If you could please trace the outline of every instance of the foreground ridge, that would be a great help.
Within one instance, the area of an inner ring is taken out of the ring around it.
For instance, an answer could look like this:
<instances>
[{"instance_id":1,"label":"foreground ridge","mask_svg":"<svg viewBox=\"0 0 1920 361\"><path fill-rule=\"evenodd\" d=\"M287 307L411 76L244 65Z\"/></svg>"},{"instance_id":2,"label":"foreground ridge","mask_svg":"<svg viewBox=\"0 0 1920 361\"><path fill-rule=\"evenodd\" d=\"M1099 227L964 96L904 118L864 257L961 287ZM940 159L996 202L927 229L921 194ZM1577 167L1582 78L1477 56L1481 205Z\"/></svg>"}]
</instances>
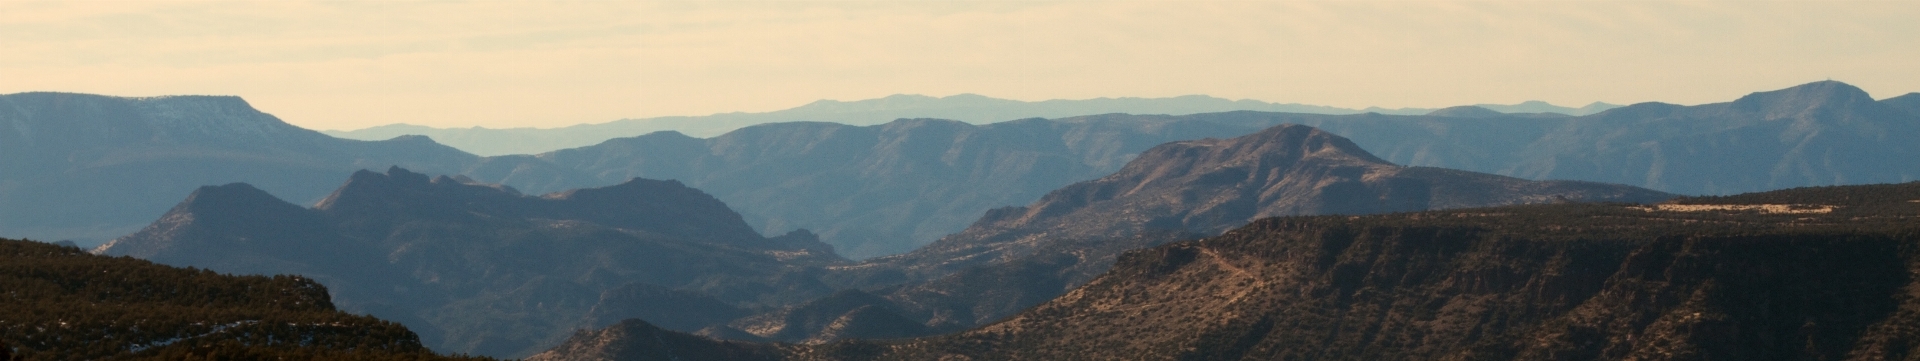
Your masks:
<instances>
[{"instance_id":1,"label":"foreground ridge","mask_svg":"<svg viewBox=\"0 0 1920 361\"><path fill-rule=\"evenodd\" d=\"M297 276L230 276L205 270L174 268L134 259L94 256L76 248L30 241L0 239L0 291L0 355L0 360L146 360L175 360L220 357L232 359L277 359L432 360L463 358L433 355L410 330L396 323L338 311L330 300L327 289L312 280Z\"/></svg>"}]
</instances>

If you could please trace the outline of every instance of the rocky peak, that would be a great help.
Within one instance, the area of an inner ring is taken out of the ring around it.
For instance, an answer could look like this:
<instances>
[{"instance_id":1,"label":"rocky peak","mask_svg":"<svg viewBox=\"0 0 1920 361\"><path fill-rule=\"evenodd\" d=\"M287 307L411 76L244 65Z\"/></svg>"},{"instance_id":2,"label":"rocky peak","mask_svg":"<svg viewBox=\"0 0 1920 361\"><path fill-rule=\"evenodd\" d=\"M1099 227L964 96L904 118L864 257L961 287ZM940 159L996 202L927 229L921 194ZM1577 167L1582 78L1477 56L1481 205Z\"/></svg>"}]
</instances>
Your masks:
<instances>
[{"instance_id":1,"label":"rocky peak","mask_svg":"<svg viewBox=\"0 0 1920 361\"><path fill-rule=\"evenodd\" d=\"M294 211L305 211L298 206L288 203L246 183L233 183L219 186L202 186L194 191L171 212L189 212L198 214L219 213L231 213L236 216L259 216L263 213Z\"/></svg>"},{"instance_id":2,"label":"rocky peak","mask_svg":"<svg viewBox=\"0 0 1920 361\"><path fill-rule=\"evenodd\" d=\"M547 195L542 198L562 204L554 209L565 209L564 214L552 214L556 218L579 219L615 227L651 231L681 237L747 242L763 239L741 216L719 200L697 189L688 187L676 180L659 180L633 178L621 184L602 188L579 189Z\"/></svg>"},{"instance_id":3,"label":"rocky peak","mask_svg":"<svg viewBox=\"0 0 1920 361\"><path fill-rule=\"evenodd\" d=\"M1229 168L1238 168L1240 172L1252 175L1276 168L1284 168L1308 159L1370 165L1392 165L1368 152L1346 138L1305 125L1287 124L1266 129L1259 132L1231 139L1210 139L1169 143L1147 150L1118 172L1114 176L1145 175L1144 183L1151 183L1157 178L1215 172Z\"/></svg>"},{"instance_id":4,"label":"rocky peak","mask_svg":"<svg viewBox=\"0 0 1920 361\"><path fill-rule=\"evenodd\" d=\"M364 170L354 173L344 185L316 205L315 209L330 215L361 220L370 225L381 225L408 219L428 219L459 222L478 221L482 218L495 217L586 221L610 227L647 231L682 238L739 242L763 242L764 238L743 221L742 217L716 198L674 180L633 179L614 186L570 190L537 197L524 196L510 187L475 182L470 179L441 176L433 178L398 167L390 167L385 174Z\"/></svg>"},{"instance_id":5,"label":"rocky peak","mask_svg":"<svg viewBox=\"0 0 1920 361\"><path fill-rule=\"evenodd\" d=\"M1280 154L1281 156L1354 158L1363 162L1384 164L1388 163L1360 147L1347 138L1312 127L1294 124L1288 124L1266 129L1247 136L1229 139L1227 145L1233 148L1258 154ZM1266 152L1266 150L1284 150L1279 153Z\"/></svg>"},{"instance_id":6,"label":"rocky peak","mask_svg":"<svg viewBox=\"0 0 1920 361\"><path fill-rule=\"evenodd\" d=\"M1731 108L1740 111L1755 113L1769 119L1792 118L1816 112L1847 110L1856 110L1876 106L1870 95L1863 90L1845 83L1830 80L1810 83L1774 91L1752 93L1731 103Z\"/></svg>"},{"instance_id":7,"label":"rocky peak","mask_svg":"<svg viewBox=\"0 0 1920 361\"><path fill-rule=\"evenodd\" d=\"M437 179L396 166L388 169L386 173L378 173L366 170L357 171L333 193L316 204L314 209L333 216L365 220L371 224L384 224L410 219L424 218L445 221L472 220L484 213L496 213L524 208L517 204L521 197L517 192L505 187L471 184L443 176Z\"/></svg>"},{"instance_id":8,"label":"rocky peak","mask_svg":"<svg viewBox=\"0 0 1920 361\"><path fill-rule=\"evenodd\" d=\"M225 185L200 187L158 220L140 231L111 241L95 249L95 254L149 256L173 247L173 240L188 232L209 232L233 234L246 234L263 233L264 228L283 227L310 216L312 211L279 199L264 191L245 183L233 183Z\"/></svg>"},{"instance_id":9,"label":"rocky peak","mask_svg":"<svg viewBox=\"0 0 1920 361\"><path fill-rule=\"evenodd\" d=\"M1508 114L1478 106L1457 106L1437 110L1427 113L1428 116L1481 118L1502 117L1508 116ZM1539 103L1545 104L1541 102L1535 101L1530 103ZM1527 103L1522 103L1522 105L1530 105Z\"/></svg>"},{"instance_id":10,"label":"rocky peak","mask_svg":"<svg viewBox=\"0 0 1920 361\"><path fill-rule=\"evenodd\" d=\"M379 173L364 169L354 172L345 183L334 192L316 204L315 208L326 212L344 207L350 207L357 203L371 202L381 199L383 195L390 194L402 188L414 188L430 184L430 180L427 176L409 171L396 166L389 168L386 173Z\"/></svg>"}]
</instances>

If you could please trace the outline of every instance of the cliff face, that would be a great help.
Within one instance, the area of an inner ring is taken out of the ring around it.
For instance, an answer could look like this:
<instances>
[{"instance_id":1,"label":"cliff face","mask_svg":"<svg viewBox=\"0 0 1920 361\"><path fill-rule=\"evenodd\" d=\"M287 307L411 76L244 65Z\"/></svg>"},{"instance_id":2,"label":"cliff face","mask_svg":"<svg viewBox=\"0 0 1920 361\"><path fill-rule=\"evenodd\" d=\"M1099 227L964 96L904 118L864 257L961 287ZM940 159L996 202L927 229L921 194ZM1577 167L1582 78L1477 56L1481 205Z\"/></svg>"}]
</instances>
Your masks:
<instances>
[{"instance_id":1,"label":"cliff face","mask_svg":"<svg viewBox=\"0 0 1920 361\"><path fill-rule=\"evenodd\" d=\"M1718 359L1845 360L1908 359L1920 351L1920 277L1920 182L1893 186L1805 189L1739 197L1686 199L1659 206L1595 205L1543 205L1355 217L1297 217L1265 219L1221 236L1126 253L1111 271L1065 295L1006 320L954 335L899 342L846 342L817 348L801 359L1042 359L1241 360L1300 359L1443 360L1685 360ZM1798 205L1759 203L1772 200L1798 200Z\"/></svg>"}]
</instances>

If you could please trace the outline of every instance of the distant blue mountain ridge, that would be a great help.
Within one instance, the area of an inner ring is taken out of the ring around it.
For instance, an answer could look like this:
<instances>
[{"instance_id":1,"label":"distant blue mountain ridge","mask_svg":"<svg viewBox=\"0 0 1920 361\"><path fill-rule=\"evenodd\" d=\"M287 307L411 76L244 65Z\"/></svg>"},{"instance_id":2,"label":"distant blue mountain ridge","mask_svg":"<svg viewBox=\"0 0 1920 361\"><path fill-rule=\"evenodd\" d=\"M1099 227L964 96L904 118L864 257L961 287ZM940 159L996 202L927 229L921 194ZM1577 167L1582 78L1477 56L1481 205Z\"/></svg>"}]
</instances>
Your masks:
<instances>
[{"instance_id":1,"label":"distant blue mountain ridge","mask_svg":"<svg viewBox=\"0 0 1920 361\"><path fill-rule=\"evenodd\" d=\"M1585 180L1633 185L1676 194L1726 194L1805 186L1898 182L1920 179L1920 129L1920 95L1909 94L1876 101L1858 88L1830 81L1753 94L1733 102L1687 106L1648 102L1583 116L1504 113L1481 107L1455 107L1414 115L1240 111L1175 115L1108 114L976 124L938 119L902 119L866 126L821 122L786 122L754 125L704 139L669 130L535 155L476 156L416 135L373 141L339 139L289 125L232 97L126 98L66 93L25 93L0 96L0 235L51 241L70 239L85 247L138 230L199 186L245 182L296 204L312 205L355 170L399 166L432 175L465 175L479 181L506 184L529 194L614 185L635 177L678 180L732 205L752 227L766 235L808 228L843 255L857 259L902 253L964 228L989 209L1033 202L1050 190L1109 174L1148 148L1171 141L1235 137L1284 123L1309 125L1346 137L1384 160L1400 165L1440 167L1535 179ZM845 107L847 102L822 102L818 109Z\"/></svg>"},{"instance_id":2,"label":"distant blue mountain ridge","mask_svg":"<svg viewBox=\"0 0 1920 361\"><path fill-rule=\"evenodd\" d=\"M899 94L881 98L853 101L821 100L790 109L756 113L735 112L700 116L675 116L619 120L606 123L577 125L557 128L440 128L407 124L393 124L354 130L327 130L322 133L342 138L364 140L383 140L404 135L423 135L445 144L477 155L536 154L555 150L593 145L614 138L635 136L661 131L674 131L694 137L712 137L755 124L804 121L827 122L851 125L875 125L899 119L924 118L944 119L979 124L1029 118L1054 118L1111 113L1180 115L1244 110L1317 114L1354 114L1370 112L1395 115L1422 115L1441 109L1425 108L1379 108L1354 109L1290 103L1273 103L1254 100L1232 100L1202 95L1161 98L1100 98L1077 100L1018 101L971 94L961 94L943 97ZM1538 100L1511 105L1479 104L1475 106L1503 113L1554 113L1579 116L1615 108L1619 105L1596 102L1580 108L1561 107Z\"/></svg>"}]
</instances>

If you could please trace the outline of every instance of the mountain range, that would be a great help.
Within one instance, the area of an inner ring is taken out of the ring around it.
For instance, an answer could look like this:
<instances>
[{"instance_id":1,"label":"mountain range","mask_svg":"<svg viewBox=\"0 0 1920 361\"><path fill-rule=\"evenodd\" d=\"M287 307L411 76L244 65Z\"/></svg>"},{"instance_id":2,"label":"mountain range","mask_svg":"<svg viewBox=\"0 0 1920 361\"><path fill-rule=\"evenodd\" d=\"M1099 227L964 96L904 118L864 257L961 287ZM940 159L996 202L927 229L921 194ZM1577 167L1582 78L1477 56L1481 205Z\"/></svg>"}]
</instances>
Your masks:
<instances>
[{"instance_id":1,"label":"mountain range","mask_svg":"<svg viewBox=\"0 0 1920 361\"><path fill-rule=\"evenodd\" d=\"M1500 113L1477 107L1455 107L1415 116L1368 114L1330 115L1241 111L1177 116L1110 114L1053 119L1026 119L982 125L911 118L865 127L823 123L785 123L758 125L704 140L675 133L657 133L531 157L585 174L561 178L533 168L501 174L469 174L477 179L542 191L607 184L630 177L680 179L735 206L762 232L775 233L796 228L811 228L847 256L858 259L901 253L958 231L989 209L1030 202L1050 190L1110 173L1149 147L1171 141L1239 136L1279 124L1306 124L1348 137L1383 160L1398 164L1456 169L1533 179L1564 179L1626 184L1677 194L1722 194L1804 186L1898 182L1920 179L1920 164L1900 161L1920 156L1920 117L1907 111L1920 96L1910 95L1874 101L1858 88L1831 81L1748 95L1735 102L1690 106L1644 103L1587 116ZM560 184L548 180L591 180L584 183Z\"/></svg>"},{"instance_id":2,"label":"mountain range","mask_svg":"<svg viewBox=\"0 0 1920 361\"><path fill-rule=\"evenodd\" d=\"M379 141L345 140L297 127L254 109L239 97L193 96L130 98L61 93L23 93L0 95L0 171L0 235L56 241L68 238L89 246L136 231L194 189L203 185L244 181L298 203L318 200L345 175L364 168L382 169L394 165L450 175L478 162L480 158L436 143L424 137L401 137Z\"/></svg>"},{"instance_id":3,"label":"mountain range","mask_svg":"<svg viewBox=\"0 0 1920 361\"><path fill-rule=\"evenodd\" d=\"M964 328L996 320L1064 293L1099 274L1122 252L1172 241L1216 235L1257 219L1280 216L1334 214L1372 214L1509 205L1579 202L1651 203L1670 198L1674 195L1628 186L1570 181L1535 181L1446 169L1398 166L1379 159L1344 138L1304 125L1282 125L1237 138L1173 142L1150 148L1114 174L1055 190L1029 206L995 209L966 229L909 253L838 267L834 282L878 291L906 318L918 321L934 330Z\"/></svg>"},{"instance_id":4,"label":"mountain range","mask_svg":"<svg viewBox=\"0 0 1920 361\"><path fill-rule=\"evenodd\" d=\"M678 116L620 120L606 123L577 125L557 128L441 128L404 124L395 124L348 131L323 131L329 135L348 139L383 140L405 135L429 136L453 147L481 155L537 154L555 150L593 145L611 139L671 130L696 137L713 137L756 124L805 121L837 123L851 125L875 125L898 119L927 118L945 119L980 124L1027 118L1051 118L1110 113L1179 115L1243 110L1323 114L1350 114L1368 112L1405 115L1425 114L1438 109L1412 108L1383 108L1349 109L1314 105L1271 103L1252 100L1231 100L1200 95L1165 98L1100 98L1080 100L1051 100L1032 102L993 98L972 94L963 94L941 97L899 94L881 98L853 101L821 100L794 108L758 113L733 112L701 116ZM1560 107L1537 100L1510 105L1480 104L1485 108L1508 113L1555 113L1571 115L1586 115L1619 106L1598 102L1579 108Z\"/></svg>"},{"instance_id":5,"label":"mountain range","mask_svg":"<svg viewBox=\"0 0 1920 361\"><path fill-rule=\"evenodd\" d=\"M1736 102L1688 106L1647 103L1575 118L1542 113L1502 113L1479 107L1455 107L1416 116L1373 114L1330 115L1241 111L1173 116L1109 114L1044 120L1030 119L982 125L926 120L900 120L872 127L803 122L763 124L704 139L669 132L615 139L597 145L528 156L477 157L412 136L374 142L335 139L292 127L231 97L122 98L54 93L0 95L7 158L0 179L0 234L47 240L71 239L86 247L135 231L198 185L246 182L301 205L320 200L347 172L397 165L431 174L459 174L536 193L612 185L634 177L679 180L730 203L761 233L778 234L800 228L812 229L845 256L858 259L902 253L964 228L988 209L1031 202L1052 189L1111 173L1142 150L1168 141L1239 136L1282 123L1307 124L1348 137L1380 158L1398 164L1459 169L1533 179L1564 179L1624 183L1678 194L1721 194L1804 186L1915 180L1916 166L1887 160L1913 156L1918 94L1873 101L1858 89L1839 82L1818 82L1776 91L1755 93ZM177 134L199 134L188 143Z\"/></svg>"},{"instance_id":6,"label":"mountain range","mask_svg":"<svg viewBox=\"0 0 1920 361\"><path fill-rule=\"evenodd\" d=\"M1654 201L1669 195L1632 187L1575 182L1540 182L1465 172L1395 166L1373 157L1343 138L1300 125L1283 125L1239 138L1168 143L1148 150L1114 175L1058 190L1028 209L991 212L971 229L909 255L851 265L805 231L764 239L716 198L675 182L635 178L619 185L526 196L509 186L476 183L462 176L431 177L395 167L383 174L362 170L311 209L292 205L243 183L203 187L147 228L99 247L96 253L245 274L302 274L329 284L341 306L408 324L438 350L509 356L525 355L551 345L575 328L603 326L634 317L713 337L819 343L841 339L919 336L993 320L1055 295L1100 272L1122 250L1173 240L1142 234L1158 230L1209 235L1258 217L1298 214L1358 214L1506 204L1569 201ZM1060 267L1030 266L1006 277L1054 284L1052 289L1013 288L963 271L990 270L1019 258L1085 257ZM957 297L941 289L1019 295L1011 298Z\"/></svg>"},{"instance_id":7,"label":"mountain range","mask_svg":"<svg viewBox=\"0 0 1920 361\"><path fill-rule=\"evenodd\" d=\"M1920 298L1912 295L1920 269L1920 253L1912 245L1920 229L1920 183L1881 185L1808 188L1721 197L1684 198L1653 205L1578 203L1515 206L1375 215L1266 218L1218 236L1126 252L1109 271L1069 293L991 324L948 335L889 340L846 340L816 345L772 345L691 338L635 321L577 335L533 360L629 360L696 352L721 360L1119 359L1176 360L1366 359L1373 360L1688 360L1711 359L1854 360L1908 359L1920 352Z\"/></svg>"},{"instance_id":8,"label":"mountain range","mask_svg":"<svg viewBox=\"0 0 1920 361\"><path fill-rule=\"evenodd\" d=\"M674 335L676 331L730 340L791 342L858 349L872 345L839 340L916 337L964 330L1005 319L1094 281L1128 250L1214 235L1264 217L1315 214L1366 214L1519 204L1658 201L1674 195L1632 184L1717 189L1910 180L1915 166L1884 158L1914 153L1916 94L1876 101L1845 83L1820 82L1697 107L1644 103L1581 117L1546 113L1503 113L1480 107L1455 107L1416 116L1369 114L1333 115L1242 111L1175 116L1117 114L976 124L938 119L905 119L869 126L808 122L757 125L707 139L663 132L537 155L477 157L414 136L378 142L341 141L289 126L230 97L119 98L47 93L12 95L11 134L23 139L46 129L62 130L69 145L8 144L36 151L7 165L40 172L36 184L7 179L1 197L47 203L34 191L101 170L128 170L122 181L139 181L142 169L157 169L155 179L284 179L370 163L426 162L429 170L356 171L334 189L303 200L244 183L201 187L142 229L97 248L96 252L244 274L304 274L330 286L342 308L404 323L436 350L526 356L579 334L573 330L619 325L625 334ZM1627 185L1507 177L1474 169L1576 171L1604 161L1609 172L1640 175ZM111 201L70 193L74 209L114 207ZM841 352L805 346L780 346L751 352ZM0 206L24 214L44 204L11 201ZM1767 171L1718 165L1727 161L1772 164ZM855 263L836 254L836 248L878 257ZM1797 211L1810 205L1728 205ZM1579 158L1588 153L1614 154L1611 158ZM1687 167L1722 171L1687 173Z\"/></svg>"},{"instance_id":9,"label":"mountain range","mask_svg":"<svg viewBox=\"0 0 1920 361\"><path fill-rule=\"evenodd\" d=\"M328 285L339 307L407 324L434 350L491 355L523 355L544 349L577 328L604 326L626 318L675 314L697 327L744 314L734 307L782 305L823 296L833 291L811 279L821 266L846 262L804 230L777 237L762 237L717 199L673 181L635 179L613 186L527 196L505 186L476 184L461 177L431 177L396 167L384 173L360 171L311 209L297 206L244 183L202 187L145 229L96 248L95 254L129 256L165 264L239 274L300 274Z\"/></svg>"}]
</instances>

